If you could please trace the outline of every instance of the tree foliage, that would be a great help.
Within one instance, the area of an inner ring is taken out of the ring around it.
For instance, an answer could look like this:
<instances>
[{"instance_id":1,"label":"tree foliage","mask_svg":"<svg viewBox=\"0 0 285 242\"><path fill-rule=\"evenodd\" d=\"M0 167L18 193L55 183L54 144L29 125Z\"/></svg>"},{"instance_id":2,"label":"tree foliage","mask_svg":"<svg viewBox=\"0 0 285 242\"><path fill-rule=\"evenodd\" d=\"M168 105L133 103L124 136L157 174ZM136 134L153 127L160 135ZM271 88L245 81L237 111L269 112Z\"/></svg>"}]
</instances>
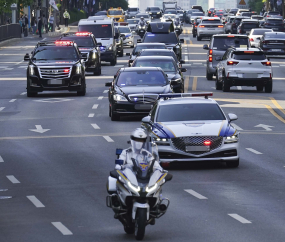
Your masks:
<instances>
[{"instance_id":1,"label":"tree foliage","mask_svg":"<svg viewBox=\"0 0 285 242\"><path fill-rule=\"evenodd\" d=\"M267 0L250 0L248 3L249 7L254 11L256 11L259 15L259 13L261 10L263 6L266 1Z\"/></svg>"},{"instance_id":2,"label":"tree foliage","mask_svg":"<svg viewBox=\"0 0 285 242\"><path fill-rule=\"evenodd\" d=\"M125 0L100 0L100 3L102 7L101 6L101 10L107 10L111 7L117 8L115 7L120 7L125 10L127 10L128 6L128 2ZM97 11L98 9L99 11L99 1L96 1L95 7Z\"/></svg>"}]
</instances>

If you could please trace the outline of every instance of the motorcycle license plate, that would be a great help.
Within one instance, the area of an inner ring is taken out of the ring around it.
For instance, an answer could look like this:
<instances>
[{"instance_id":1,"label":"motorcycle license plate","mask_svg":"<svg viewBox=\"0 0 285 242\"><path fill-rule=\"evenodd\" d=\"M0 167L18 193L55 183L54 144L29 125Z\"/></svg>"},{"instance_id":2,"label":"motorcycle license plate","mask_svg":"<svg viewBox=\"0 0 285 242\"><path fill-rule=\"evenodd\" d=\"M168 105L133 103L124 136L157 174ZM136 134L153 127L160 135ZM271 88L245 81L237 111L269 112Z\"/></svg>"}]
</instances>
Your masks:
<instances>
[{"instance_id":1,"label":"motorcycle license plate","mask_svg":"<svg viewBox=\"0 0 285 242\"><path fill-rule=\"evenodd\" d=\"M152 105L148 104L136 104L135 107L136 110L150 110L152 107Z\"/></svg>"},{"instance_id":2,"label":"motorcycle license plate","mask_svg":"<svg viewBox=\"0 0 285 242\"><path fill-rule=\"evenodd\" d=\"M144 30L140 30L140 32L144 32Z\"/></svg>"},{"instance_id":3,"label":"motorcycle license plate","mask_svg":"<svg viewBox=\"0 0 285 242\"><path fill-rule=\"evenodd\" d=\"M61 80L56 79L52 79L48 81L48 84L53 85L62 85L63 83L63 81Z\"/></svg>"},{"instance_id":4,"label":"motorcycle license plate","mask_svg":"<svg viewBox=\"0 0 285 242\"><path fill-rule=\"evenodd\" d=\"M186 151L189 152L195 152L193 151L201 152L210 151L210 146L186 146Z\"/></svg>"}]
</instances>

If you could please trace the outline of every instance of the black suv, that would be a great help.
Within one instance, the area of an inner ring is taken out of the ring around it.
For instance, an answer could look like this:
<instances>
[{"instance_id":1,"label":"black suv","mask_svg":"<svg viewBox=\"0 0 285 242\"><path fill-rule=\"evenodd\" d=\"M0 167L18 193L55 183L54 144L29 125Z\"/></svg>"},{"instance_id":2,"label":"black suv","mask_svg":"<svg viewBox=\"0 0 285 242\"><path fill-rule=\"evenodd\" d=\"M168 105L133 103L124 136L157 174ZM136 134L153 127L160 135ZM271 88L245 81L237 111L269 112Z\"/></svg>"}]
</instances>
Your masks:
<instances>
[{"instance_id":1,"label":"black suv","mask_svg":"<svg viewBox=\"0 0 285 242\"><path fill-rule=\"evenodd\" d=\"M240 24L243 18L244 19L249 19L249 17L247 17L239 16L235 18L230 25L231 25L230 29L230 33L233 34L237 34L237 29Z\"/></svg>"},{"instance_id":2,"label":"black suv","mask_svg":"<svg viewBox=\"0 0 285 242\"><path fill-rule=\"evenodd\" d=\"M24 60L29 62L27 70L27 96L29 97L36 96L38 92L64 90L73 91L77 91L77 95L82 96L86 95L85 69L84 62L77 46L73 41L59 40L54 42L39 42L32 52L32 57L28 54L25 55Z\"/></svg>"},{"instance_id":3,"label":"black suv","mask_svg":"<svg viewBox=\"0 0 285 242\"><path fill-rule=\"evenodd\" d=\"M85 71L88 72L93 72L95 76L96 75L101 75L101 59L100 48L103 44L97 42L93 34L88 32L79 32L71 35L67 34L65 34L59 39L63 40L67 40L74 41L77 45L78 48L82 55L84 61L85 67Z\"/></svg>"},{"instance_id":4,"label":"black suv","mask_svg":"<svg viewBox=\"0 0 285 242\"><path fill-rule=\"evenodd\" d=\"M160 8L158 7L152 6L154 7L147 7L145 12L149 14L151 17L152 18L160 18L162 17L162 13Z\"/></svg>"},{"instance_id":5,"label":"black suv","mask_svg":"<svg viewBox=\"0 0 285 242\"><path fill-rule=\"evenodd\" d=\"M269 28L273 30L274 31L279 31L283 32L285 31L284 24L283 20L279 18L271 18L267 17L263 25L263 28Z\"/></svg>"},{"instance_id":6,"label":"black suv","mask_svg":"<svg viewBox=\"0 0 285 242\"><path fill-rule=\"evenodd\" d=\"M155 23L150 23L142 41L144 43L165 43L165 44L169 49L173 49L177 56L178 60L182 60L182 50L181 43L184 43L184 39L179 39L174 31L174 27L172 22L153 22Z\"/></svg>"},{"instance_id":7,"label":"black suv","mask_svg":"<svg viewBox=\"0 0 285 242\"><path fill-rule=\"evenodd\" d=\"M248 35L250 33L251 29L256 28L260 28L260 25L258 20L246 19L244 19L244 21L243 19L237 29L238 34L246 34Z\"/></svg>"}]
</instances>

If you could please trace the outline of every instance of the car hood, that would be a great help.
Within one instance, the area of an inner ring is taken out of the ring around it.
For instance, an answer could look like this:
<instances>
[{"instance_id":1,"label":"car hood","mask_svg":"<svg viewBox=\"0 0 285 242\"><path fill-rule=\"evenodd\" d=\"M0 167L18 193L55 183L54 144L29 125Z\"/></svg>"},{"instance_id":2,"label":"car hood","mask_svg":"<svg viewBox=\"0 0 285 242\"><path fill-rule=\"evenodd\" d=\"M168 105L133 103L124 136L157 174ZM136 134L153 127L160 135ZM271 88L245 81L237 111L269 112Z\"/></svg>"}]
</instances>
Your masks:
<instances>
[{"instance_id":1,"label":"car hood","mask_svg":"<svg viewBox=\"0 0 285 242\"><path fill-rule=\"evenodd\" d=\"M181 78L181 76L179 74L170 72L164 72L166 73L169 80Z\"/></svg>"},{"instance_id":2,"label":"car hood","mask_svg":"<svg viewBox=\"0 0 285 242\"><path fill-rule=\"evenodd\" d=\"M33 63L34 63L38 66L62 66L66 65L68 66L73 65L79 61L73 61L57 60L51 60L43 61L44 60L35 61L37 60L33 61Z\"/></svg>"},{"instance_id":3,"label":"car hood","mask_svg":"<svg viewBox=\"0 0 285 242\"><path fill-rule=\"evenodd\" d=\"M102 46L109 46L107 45L113 44L113 38L96 38L97 43L102 43Z\"/></svg>"},{"instance_id":4,"label":"car hood","mask_svg":"<svg viewBox=\"0 0 285 242\"><path fill-rule=\"evenodd\" d=\"M79 49L81 53L88 53L94 49L92 48L84 47L80 47L77 49Z\"/></svg>"},{"instance_id":5,"label":"car hood","mask_svg":"<svg viewBox=\"0 0 285 242\"><path fill-rule=\"evenodd\" d=\"M194 121L172 122L163 122L155 123L152 130L154 134L161 138L166 138L168 139L177 137L196 136L220 136L224 137L231 136L237 131L229 124L227 120L215 121Z\"/></svg>"},{"instance_id":6,"label":"car hood","mask_svg":"<svg viewBox=\"0 0 285 242\"><path fill-rule=\"evenodd\" d=\"M141 94L143 93L148 94L146 93L157 94L167 93L171 92L170 85L165 85L167 86L132 86L126 87L116 88L116 91L119 93L121 93L120 88L126 95L133 94Z\"/></svg>"}]
</instances>

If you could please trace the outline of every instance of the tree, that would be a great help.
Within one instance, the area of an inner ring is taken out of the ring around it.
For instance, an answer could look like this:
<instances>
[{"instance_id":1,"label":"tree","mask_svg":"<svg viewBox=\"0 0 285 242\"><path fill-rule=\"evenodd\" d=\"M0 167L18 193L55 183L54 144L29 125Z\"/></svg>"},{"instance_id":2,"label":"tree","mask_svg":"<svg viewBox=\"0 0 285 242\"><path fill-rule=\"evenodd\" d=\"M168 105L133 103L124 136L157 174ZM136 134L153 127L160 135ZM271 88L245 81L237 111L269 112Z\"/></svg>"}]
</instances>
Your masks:
<instances>
[{"instance_id":1,"label":"tree","mask_svg":"<svg viewBox=\"0 0 285 242\"><path fill-rule=\"evenodd\" d=\"M11 7L10 9L11 5L16 1L12 0L0 0L0 14L2 15L3 13L7 13L11 12Z\"/></svg>"}]
</instances>

